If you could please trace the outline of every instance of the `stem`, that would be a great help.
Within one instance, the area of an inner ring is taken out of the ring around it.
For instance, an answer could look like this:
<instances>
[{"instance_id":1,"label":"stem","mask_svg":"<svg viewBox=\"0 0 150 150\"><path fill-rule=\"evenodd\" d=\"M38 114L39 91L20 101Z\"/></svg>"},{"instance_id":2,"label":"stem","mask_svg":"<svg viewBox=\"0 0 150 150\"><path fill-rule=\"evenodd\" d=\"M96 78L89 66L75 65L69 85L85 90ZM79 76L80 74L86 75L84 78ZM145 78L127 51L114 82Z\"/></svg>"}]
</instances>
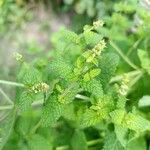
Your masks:
<instances>
[{"instance_id":1,"label":"stem","mask_svg":"<svg viewBox=\"0 0 150 150\"><path fill-rule=\"evenodd\" d=\"M25 87L25 85L21 83L13 82L12 81L0 80L0 84L4 84L9 85L21 87Z\"/></svg>"},{"instance_id":2,"label":"stem","mask_svg":"<svg viewBox=\"0 0 150 150\"><path fill-rule=\"evenodd\" d=\"M10 104L13 104L13 102L1 88L0 87L0 91L2 94Z\"/></svg>"},{"instance_id":3,"label":"stem","mask_svg":"<svg viewBox=\"0 0 150 150\"><path fill-rule=\"evenodd\" d=\"M41 125L41 120L32 128L31 133L32 134L34 134L36 131Z\"/></svg>"},{"instance_id":4,"label":"stem","mask_svg":"<svg viewBox=\"0 0 150 150\"><path fill-rule=\"evenodd\" d=\"M65 150L69 149L69 146L67 145L63 145L65 146L60 146L55 149L57 150Z\"/></svg>"},{"instance_id":5,"label":"stem","mask_svg":"<svg viewBox=\"0 0 150 150\"><path fill-rule=\"evenodd\" d=\"M3 110L8 110L13 109L14 105L7 105L5 106L0 106L0 111Z\"/></svg>"},{"instance_id":6,"label":"stem","mask_svg":"<svg viewBox=\"0 0 150 150\"><path fill-rule=\"evenodd\" d=\"M138 75L143 74L143 71L141 70L137 70L133 71L126 73L122 74L124 75L119 75L115 77L113 77L110 81L110 83L118 82L118 81L122 80L125 74L130 78L131 78Z\"/></svg>"},{"instance_id":7,"label":"stem","mask_svg":"<svg viewBox=\"0 0 150 150\"><path fill-rule=\"evenodd\" d=\"M102 142L102 140L100 139L97 139L89 141L87 143L88 148L90 146L93 146L97 144ZM65 146L60 146L55 149L57 150L68 150L69 148L69 146L67 145L63 145Z\"/></svg>"},{"instance_id":8,"label":"stem","mask_svg":"<svg viewBox=\"0 0 150 150\"><path fill-rule=\"evenodd\" d=\"M118 53L124 60L127 64L128 64L133 68L137 70L138 68L139 70L139 67L135 65L135 64L130 61L130 60L122 51L113 41L110 41L110 44Z\"/></svg>"},{"instance_id":9,"label":"stem","mask_svg":"<svg viewBox=\"0 0 150 150\"><path fill-rule=\"evenodd\" d=\"M86 96L78 94L75 96L75 97L79 99L86 100L86 101L90 101L90 98Z\"/></svg>"},{"instance_id":10,"label":"stem","mask_svg":"<svg viewBox=\"0 0 150 150\"><path fill-rule=\"evenodd\" d=\"M142 38L138 40L137 40L132 47L128 50L127 55L128 57L130 55L133 50L135 50L142 40Z\"/></svg>"},{"instance_id":11,"label":"stem","mask_svg":"<svg viewBox=\"0 0 150 150\"><path fill-rule=\"evenodd\" d=\"M130 88L142 77L143 73L142 72L136 76L131 82L129 86Z\"/></svg>"},{"instance_id":12,"label":"stem","mask_svg":"<svg viewBox=\"0 0 150 150\"><path fill-rule=\"evenodd\" d=\"M88 146L92 146L102 142L102 139L96 139L94 140L88 141L87 144Z\"/></svg>"}]
</instances>

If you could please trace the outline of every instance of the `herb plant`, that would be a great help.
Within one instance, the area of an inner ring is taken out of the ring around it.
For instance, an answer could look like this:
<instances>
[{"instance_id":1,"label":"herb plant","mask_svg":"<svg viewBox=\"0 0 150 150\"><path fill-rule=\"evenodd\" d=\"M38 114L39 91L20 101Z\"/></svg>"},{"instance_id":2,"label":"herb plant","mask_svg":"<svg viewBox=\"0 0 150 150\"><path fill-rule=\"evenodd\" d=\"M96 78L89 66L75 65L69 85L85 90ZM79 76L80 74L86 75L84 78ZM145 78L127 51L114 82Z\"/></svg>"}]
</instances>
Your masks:
<instances>
[{"instance_id":1,"label":"herb plant","mask_svg":"<svg viewBox=\"0 0 150 150\"><path fill-rule=\"evenodd\" d=\"M140 49L138 51L139 61L141 61L141 69L132 63L130 59L124 57L125 61L135 70L129 73L124 73L120 76L117 76L116 70L119 63L119 56L112 50L109 48L116 49L120 52L116 46L112 41L108 41L101 32L101 29L103 25L103 21L97 21L90 25L85 25L81 34L77 34L74 32L64 29L54 35L52 39L53 49L49 54L35 62L35 61L28 63L23 56L17 53L14 55L19 64L19 69L17 77L17 82L11 82L0 80L0 84L6 84L16 86L16 100L13 102L7 97L9 105L6 107L0 107L1 111L5 111L5 115L0 121L0 149L8 150L12 149L19 150L50 150L54 149L59 150L88 150L86 149L95 150L135 150L146 150L148 146L146 142L149 137L150 123L144 112L143 114L133 102L129 103L128 95L132 93L132 88L137 81L135 77L150 75L150 61L148 51Z\"/></svg>"}]
</instances>

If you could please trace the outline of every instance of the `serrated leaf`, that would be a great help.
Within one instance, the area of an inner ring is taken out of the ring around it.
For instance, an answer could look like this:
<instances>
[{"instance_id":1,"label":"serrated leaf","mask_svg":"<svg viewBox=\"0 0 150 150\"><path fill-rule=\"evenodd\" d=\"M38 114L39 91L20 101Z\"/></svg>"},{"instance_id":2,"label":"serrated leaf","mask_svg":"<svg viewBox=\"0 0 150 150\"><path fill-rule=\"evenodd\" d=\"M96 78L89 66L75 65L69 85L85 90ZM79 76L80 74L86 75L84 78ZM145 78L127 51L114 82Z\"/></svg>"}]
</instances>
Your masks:
<instances>
[{"instance_id":1,"label":"serrated leaf","mask_svg":"<svg viewBox=\"0 0 150 150\"><path fill-rule=\"evenodd\" d=\"M102 39L102 36L92 31L87 31L83 33L87 46L88 44L93 47L95 45Z\"/></svg>"},{"instance_id":2,"label":"serrated leaf","mask_svg":"<svg viewBox=\"0 0 150 150\"><path fill-rule=\"evenodd\" d=\"M111 78L114 74L116 70L116 68L119 62L119 58L118 55L117 55L113 53L106 53L108 54L104 54L101 58L99 62L99 66L101 70L101 74L100 74L99 78L104 88L105 87L108 85Z\"/></svg>"},{"instance_id":3,"label":"serrated leaf","mask_svg":"<svg viewBox=\"0 0 150 150\"><path fill-rule=\"evenodd\" d=\"M118 140L114 132L108 132L106 136L104 145L103 150L124 150L124 149L121 145L121 144Z\"/></svg>"},{"instance_id":4,"label":"serrated leaf","mask_svg":"<svg viewBox=\"0 0 150 150\"><path fill-rule=\"evenodd\" d=\"M119 109L115 109L117 110L112 111L110 114L112 122L117 125L121 125L122 121L124 118L126 113L125 110Z\"/></svg>"},{"instance_id":5,"label":"serrated leaf","mask_svg":"<svg viewBox=\"0 0 150 150\"><path fill-rule=\"evenodd\" d=\"M18 76L18 80L24 84L28 86L33 86L35 84L42 82L42 75L37 69L32 66L28 65L29 64L24 63L22 66Z\"/></svg>"},{"instance_id":6,"label":"serrated leaf","mask_svg":"<svg viewBox=\"0 0 150 150\"><path fill-rule=\"evenodd\" d=\"M91 79L92 79L100 74L101 70L99 69L94 69L90 71L90 75Z\"/></svg>"},{"instance_id":7,"label":"serrated leaf","mask_svg":"<svg viewBox=\"0 0 150 150\"><path fill-rule=\"evenodd\" d=\"M110 115L113 123L117 125L119 125L125 128L127 128L133 130L138 133L139 132L143 132L149 130L150 130L150 121L149 121L142 117L137 114L129 113L131 112L127 113L126 114L125 110L116 110L112 112L111 111Z\"/></svg>"},{"instance_id":8,"label":"serrated leaf","mask_svg":"<svg viewBox=\"0 0 150 150\"><path fill-rule=\"evenodd\" d=\"M52 150L52 146L50 142L46 139L40 135L36 134L32 136L28 141L28 145L30 149L31 150Z\"/></svg>"},{"instance_id":9,"label":"serrated leaf","mask_svg":"<svg viewBox=\"0 0 150 150\"><path fill-rule=\"evenodd\" d=\"M119 125L115 125L115 133L118 140L124 148L125 146L126 148L126 145L128 141L127 135L128 133L128 129L123 127Z\"/></svg>"},{"instance_id":10,"label":"serrated leaf","mask_svg":"<svg viewBox=\"0 0 150 150\"><path fill-rule=\"evenodd\" d=\"M50 63L49 66L50 74L53 74L54 77L54 74L57 78L61 78L68 79L69 78L71 73L72 73L72 70L70 66L69 67L69 63L68 65L62 58L57 58L57 59Z\"/></svg>"},{"instance_id":11,"label":"serrated leaf","mask_svg":"<svg viewBox=\"0 0 150 150\"><path fill-rule=\"evenodd\" d=\"M87 141L86 143L86 138L83 131L79 130L75 130L75 131L71 140L71 144L72 150L88 150Z\"/></svg>"},{"instance_id":12,"label":"serrated leaf","mask_svg":"<svg viewBox=\"0 0 150 150\"><path fill-rule=\"evenodd\" d=\"M95 111L91 109L87 109L81 118L80 125L81 128L84 128L96 125L98 123L103 119L102 114L100 114Z\"/></svg>"},{"instance_id":13,"label":"serrated leaf","mask_svg":"<svg viewBox=\"0 0 150 150\"><path fill-rule=\"evenodd\" d=\"M41 118L42 126L51 126L55 124L62 114L64 106L62 105L64 104L59 103L57 99L57 95L51 94L53 95L50 95L48 99L47 100L47 101L43 107L43 110Z\"/></svg>"},{"instance_id":14,"label":"serrated leaf","mask_svg":"<svg viewBox=\"0 0 150 150\"><path fill-rule=\"evenodd\" d=\"M84 90L90 93L95 97L98 98L98 97L102 97L103 95L103 91L101 83L99 80L93 79L94 80L90 80L89 82L84 83L81 85Z\"/></svg>"},{"instance_id":15,"label":"serrated leaf","mask_svg":"<svg viewBox=\"0 0 150 150\"><path fill-rule=\"evenodd\" d=\"M147 51L146 51L139 49L138 50L138 55L141 62L141 64L142 68L146 70L149 75L150 75L150 58Z\"/></svg>"},{"instance_id":16,"label":"serrated leaf","mask_svg":"<svg viewBox=\"0 0 150 150\"><path fill-rule=\"evenodd\" d=\"M2 150L4 146L8 140L13 128L15 120L16 115L16 111L15 110L11 110L13 111L10 111L8 115L7 114L6 118L3 119L3 122L1 119L0 128L0 150Z\"/></svg>"},{"instance_id":17,"label":"serrated leaf","mask_svg":"<svg viewBox=\"0 0 150 150\"><path fill-rule=\"evenodd\" d=\"M75 97L79 91L79 85L77 83L73 83L71 84L63 91L61 95L58 96L58 100L60 103L67 104L72 102L72 101Z\"/></svg>"},{"instance_id":18,"label":"serrated leaf","mask_svg":"<svg viewBox=\"0 0 150 150\"><path fill-rule=\"evenodd\" d=\"M150 130L150 121L145 119L145 118L142 117L136 114L130 113L128 113L126 117L126 124L125 122L126 127L130 129L135 131L136 132L143 132L149 130Z\"/></svg>"},{"instance_id":19,"label":"serrated leaf","mask_svg":"<svg viewBox=\"0 0 150 150\"><path fill-rule=\"evenodd\" d=\"M62 35L63 33L63 38L69 42L78 43L79 43L80 38L79 37L75 32L64 29L64 30L61 31Z\"/></svg>"},{"instance_id":20,"label":"serrated leaf","mask_svg":"<svg viewBox=\"0 0 150 150\"><path fill-rule=\"evenodd\" d=\"M28 91L23 91L25 92L22 92L20 96L18 102L17 100L17 104L20 110L22 111L26 111L31 108L31 104L32 104L34 100L35 102L35 94Z\"/></svg>"}]
</instances>

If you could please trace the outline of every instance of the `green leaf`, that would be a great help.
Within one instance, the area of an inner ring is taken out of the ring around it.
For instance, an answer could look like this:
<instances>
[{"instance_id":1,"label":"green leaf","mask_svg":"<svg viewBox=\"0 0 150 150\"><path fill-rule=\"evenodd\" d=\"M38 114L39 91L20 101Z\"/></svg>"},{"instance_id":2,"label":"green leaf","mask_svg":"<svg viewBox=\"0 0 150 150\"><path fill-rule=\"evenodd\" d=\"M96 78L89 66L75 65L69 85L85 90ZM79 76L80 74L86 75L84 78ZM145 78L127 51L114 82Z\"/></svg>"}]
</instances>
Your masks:
<instances>
[{"instance_id":1,"label":"green leaf","mask_svg":"<svg viewBox=\"0 0 150 150\"><path fill-rule=\"evenodd\" d=\"M26 111L30 109L31 108L31 104L33 103L33 101L37 100L34 98L36 98L34 93L32 93L28 91L23 91L25 92L22 92L20 96L18 102L17 100L17 105L21 111Z\"/></svg>"},{"instance_id":2,"label":"green leaf","mask_svg":"<svg viewBox=\"0 0 150 150\"><path fill-rule=\"evenodd\" d=\"M63 109L64 108L63 104L59 103L57 99L57 95L54 95L54 93L51 95L50 95L43 107L43 110L41 118L42 126L46 126L45 127L54 125L60 117L62 115Z\"/></svg>"},{"instance_id":3,"label":"green leaf","mask_svg":"<svg viewBox=\"0 0 150 150\"><path fill-rule=\"evenodd\" d=\"M62 35L63 33L63 38L69 42L78 43L79 43L80 39L79 37L75 32L64 29L64 30L61 31Z\"/></svg>"},{"instance_id":4,"label":"green leaf","mask_svg":"<svg viewBox=\"0 0 150 150\"><path fill-rule=\"evenodd\" d=\"M131 112L127 113L126 114L125 110L116 110L112 112L111 111L110 115L113 123L117 125L119 125L125 128L127 128L133 130L138 133L140 132L144 132L145 131L150 130L150 121L149 121L142 117L137 114L129 113Z\"/></svg>"},{"instance_id":5,"label":"green leaf","mask_svg":"<svg viewBox=\"0 0 150 150\"><path fill-rule=\"evenodd\" d=\"M99 69L94 69L90 71L90 75L91 79L92 79L100 74L101 70Z\"/></svg>"},{"instance_id":6,"label":"green leaf","mask_svg":"<svg viewBox=\"0 0 150 150\"><path fill-rule=\"evenodd\" d=\"M150 95L146 95L142 97L139 101L138 106L142 108L142 107L146 107L150 106Z\"/></svg>"},{"instance_id":7,"label":"green leaf","mask_svg":"<svg viewBox=\"0 0 150 150\"><path fill-rule=\"evenodd\" d=\"M61 78L68 79L69 78L71 73L72 73L72 70L69 64L68 64L60 57L50 63L49 65L50 75L52 75L54 78L54 75L57 79L58 77Z\"/></svg>"},{"instance_id":8,"label":"green leaf","mask_svg":"<svg viewBox=\"0 0 150 150\"><path fill-rule=\"evenodd\" d=\"M98 123L103 119L102 113L96 113L98 112L91 109L87 109L81 118L80 125L81 128L84 128L96 125Z\"/></svg>"},{"instance_id":9,"label":"green leaf","mask_svg":"<svg viewBox=\"0 0 150 150\"><path fill-rule=\"evenodd\" d=\"M92 80L88 81L90 82L82 83L82 85L81 85L84 90L92 94L92 96L96 97L97 98L104 96L103 95L103 91L101 83L99 80L94 79Z\"/></svg>"},{"instance_id":10,"label":"green leaf","mask_svg":"<svg viewBox=\"0 0 150 150\"><path fill-rule=\"evenodd\" d=\"M77 83L73 83L71 84L63 91L61 95L58 96L58 100L60 103L67 104L72 102L79 91L79 85Z\"/></svg>"},{"instance_id":11,"label":"green leaf","mask_svg":"<svg viewBox=\"0 0 150 150\"><path fill-rule=\"evenodd\" d=\"M11 133L13 129L14 124L15 122L16 112L17 111L13 110L11 111L7 114L5 118L4 117L2 121L1 119L0 126L0 150L2 150L4 146L8 140Z\"/></svg>"},{"instance_id":12,"label":"green leaf","mask_svg":"<svg viewBox=\"0 0 150 150\"><path fill-rule=\"evenodd\" d=\"M126 145L128 141L127 137L128 133L128 129L118 125L115 125L115 133L118 140L124 148L125 146L126 148Z\"/></svg>"},{"instance_id":13,"label":"green leaf","mask_svg":"<svg viewBox=\"0 0 150 150\"><path fill-rule=\"evenodd\" d=\"M92 47L96 45L97 43L98 45L98 43L102 38L102 36L92 31L85 31L83 34L87 45L90 45Z\"/></svg>"},{"instance_id":14,"label":"green leaf","mask_svg":"<svg viewBox=\"0 0 150 150\"><path fill-rule=\"evenodd\" d=\"M119 58L118 55L117 55L113 53L106 53L108 54L104 54L101 58L99 62L99 66L101 70L101 74L100 74L99 78L104 88L105 87L108 85L111 78L114 74L116 70L116 66L117 67L119 62Z\"/></svg>"},{"instance_id":15,"label":"green leaf","mask_svg":"<svg viewBox=\"0 0 150 150\"><path fill-rule=\"evenodd\" d=\"M126 124L126 127L130 129L135 131L136 132L143 132L149 130L150 130L150 121L145 119L145 118L142 117L137 114L129 113L128 113L125 119L126 119L125 126Z\"/></svg>"},{"instance_id":16,"label":"green leaf","mask_svg":"<svg viewBox=\"0 0 150 150\"><path fill-rule=\"evenodd\" d=\"M146 70L149 75L150 75L150 58L147 51L139 49L138 50L138 56L141 62L141 64L142 68Z\"/></svg>"},{"instance_id":17,"label":"green leaf","mask_svg":"<svg viewBox=\"0 0 150 150\"><path fill-rule=\"evenodd\" d=\"M124 149L121 145L121 144L118 140L114 132L108 132L106 136L104 145L103 150L124 150Z\"/></svg>"},{"instance_id":18,"label":"green leaf","mask_svg":"<svg viewBox=\"0 0 150 150\"><path fill-rule=\"evenodd\" d=\"M88 150L87 141L86 143L86 138L83 131L79 130L75 130L75 131L71 140L71 144L72 150Z\"/></svg>"},{"instance_id":19,"label":"green leaf","mask_svg":"<svg viewBox=\"0 0 150 150\"><path fill-rule=\"evenodd\" d=\"M126 150L147 150L147 148L145 140L143 137L138 137L140 138L137 138L129 142L127 146Z\"/></svg>"},{"instance_id":20,"label":"green leaf","mask_svg":"<svg viewBox=\"0 0 150 150\"><path fill-rule=\"evenodd\" d=\"M28 86L33 86L35 84L42 82L42 75L37 69L32 66L29 65L25 63L24 62L19 73L18 78L19 81Z\"/></svg>"},{"instance_id":21,"label":"green leaf","mask_svg":"<svg viewBox=\"0 0 150 150\"><path fill-rule=\"evenodd\" d=\"M31 150L52 150L52 146L50 142L46 139L40 135L36 134L34 135L29 139L28 140L28 145L30 149Z\"/></svg>"}]
</instances>

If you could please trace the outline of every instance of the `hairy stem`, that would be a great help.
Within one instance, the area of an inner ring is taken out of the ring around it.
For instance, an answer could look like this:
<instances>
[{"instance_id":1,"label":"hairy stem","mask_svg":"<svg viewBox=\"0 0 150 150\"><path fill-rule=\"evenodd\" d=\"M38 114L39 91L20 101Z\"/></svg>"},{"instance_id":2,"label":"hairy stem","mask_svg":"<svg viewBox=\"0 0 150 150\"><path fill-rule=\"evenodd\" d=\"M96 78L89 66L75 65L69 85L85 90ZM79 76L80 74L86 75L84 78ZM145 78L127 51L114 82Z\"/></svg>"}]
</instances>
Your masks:
<instances>
[{"instance_id":1,"label":"hairy stem","mask_svg":"<svg viewBox=\"0 0 150 150\"><path fill-rule=\"evenodd\" d=\"M8 103L13 104L13 102L1 88L0 89L0 94L1 92L3 96L4 96Z\"/></svg>"},{"instance_id":2,"label":"hairy stem","mask_svg":"<svg viewBox=\"0 0 150 150\"><path fill-rule=\"evenodd\" d=\"M87 146L93 146L97 144L102 142L102 140L100 139L94 139L96 140L92 140L87 142ZM68 150L69 148L69 146L67 145L62 145L64 146L60 146L55 149L57 150Z\"/></svg>"},{"instance_id":3,"label":"hairy stem","mask_svg":"<svg viewBox=\"0 0 150 150\"><path fill-rule=\"evenodd\" d=\"M123 79L124 75L126 75L130 78L132 78L141 74L143 74L143 71L141 70L136 70L134 71L130 71L132 72L125 73L121 75L116 76L111 79L110 82L111 83L117 82Z\"/></svg>"},{"instance_id":4,"label":"hairy stem","mask_svg":"<svg viewBox=\"0 0 150 150\"><path fill-rule=\"evenodd\" d=\"M132 68L137 70L138 69L140 68L137 66L132 62L130 60L122 51L113 41L110 41L110 44L117 52L123 59L126 63L130 65Z\"/></svg>"},{"instance_id":5,"label":"hairy stem","mask_svg":"<svg viewBox=\"0 0 150 150\"><path fill-rule=\"evenodd\" d=\"M9 110L14 108L14 105L7 105L5 106L0 106L0 111L3 110Z\"/></svg>"},{"instance_id":6,"label":"hairy stem","mask_svg":"<svg viewBox=\"0 0 150 150\"><path fill-rule=\"evenodd\" d=\"M25 85L21 83L13 82L12 81L0 80L0 84L11 85L12 86L25 87Z\"/></svg>"}]
</instances>

